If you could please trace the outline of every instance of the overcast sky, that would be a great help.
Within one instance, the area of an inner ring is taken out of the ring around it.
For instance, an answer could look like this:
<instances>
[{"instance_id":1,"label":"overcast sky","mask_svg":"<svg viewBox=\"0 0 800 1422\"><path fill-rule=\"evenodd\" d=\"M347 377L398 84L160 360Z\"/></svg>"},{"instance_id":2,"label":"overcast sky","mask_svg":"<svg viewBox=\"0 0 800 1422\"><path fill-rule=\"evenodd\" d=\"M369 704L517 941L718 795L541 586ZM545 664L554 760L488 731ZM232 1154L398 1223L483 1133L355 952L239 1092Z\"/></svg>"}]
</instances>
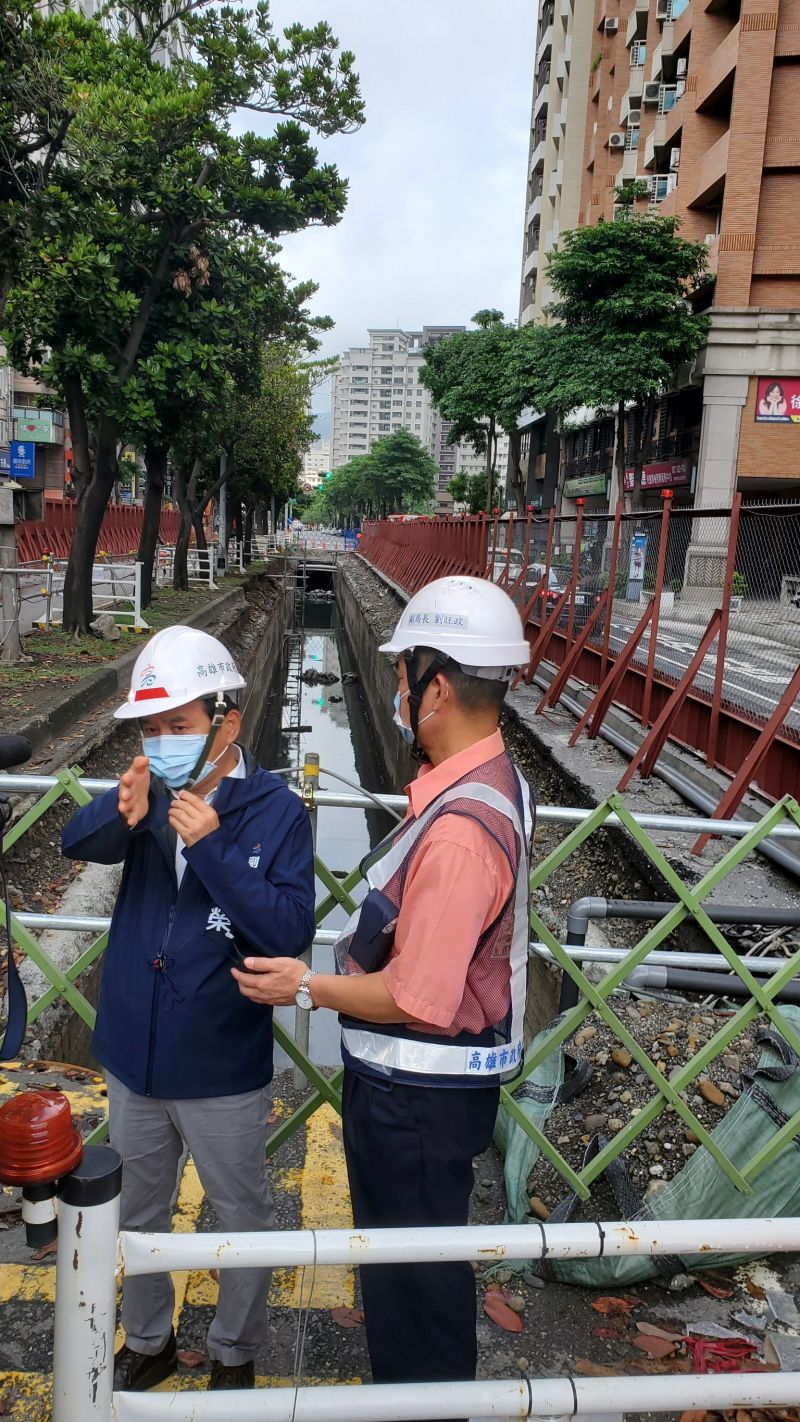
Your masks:
<instances>
[{"instance_id":1,"label":"overcast sky","mask_svg":"<svg viewBox=\"0 0 800 1422\"><path fill-rule=\"evenodd\" d=\"M348 207L337 228L315 228L284 241L283 264L295 277L320 283L314 311L331 315L337 324L324 340L324 355L366 342L367 327L396 326L407 329L436 324L465 323L481 307L497 307L517 319L528 140L537 5L530 0L271 0L274 25L328 19L343 47L354 51L366 107L366 124L354 135L318 140L322 160L335 162L350 184Z\"/></svg>"}]
</instances>

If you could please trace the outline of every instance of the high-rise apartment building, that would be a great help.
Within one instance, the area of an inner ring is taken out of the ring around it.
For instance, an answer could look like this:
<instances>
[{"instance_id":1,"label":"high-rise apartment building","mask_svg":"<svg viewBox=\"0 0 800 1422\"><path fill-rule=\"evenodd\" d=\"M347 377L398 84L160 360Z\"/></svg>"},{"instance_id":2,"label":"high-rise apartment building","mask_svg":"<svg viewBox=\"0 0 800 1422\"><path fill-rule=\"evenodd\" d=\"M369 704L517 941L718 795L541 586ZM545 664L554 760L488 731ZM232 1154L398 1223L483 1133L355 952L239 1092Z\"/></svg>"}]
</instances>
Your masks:
<instances>
[{"instance_id":1,"label":"high-rise apartment building","mask_svg":"<svg viewBox=\"0 0 800 1422\"><path fill-rule=\"evenodd\" d=\"M523 249L520 324L542 317L543 310L553 298L547 279L547 254L557 243L560 233L578 225L585 124L593 35L592 0L542 0L537 33L526 195L525 232Z\"/></svg>"},{"instance_id":2,"label":"high-rise apartment building","mask_svg":"<svg viewBox=\"0 0 800 1422\"><path fill-rule=\"evenodd\" d=\"M707 243L710 272L696 303L710 314L709 341L690 374L685 372L661 402L644 474L653 499L668 482L679 500L705 506L729 505L737 487L751 497L800 491L800 136L800 0L586 0L585 10L593 10L587 104L579 97L585 125L578 222L585 224L613 217L618 187L640 179L650 190L638 207L680 218L682 236ZM580 494L594 507L604 507L604 479L613 457L613 424L584 410L582 425L564 440L561 455L561 492L567 503ZM553 25L549 0L540 11L540 37ZM554 164L541 175L547 192Z\"/></svg>"},{"instance_id":3,"label":"high-rise apartment building","mask_svg":"<svg viewBox=\"0 0 800 1422\"><path fill-rule=\"evenodd\" d=\"M437 465L439 489L444 489L455 473L456 450L447 442L452 424L443 420L432 404L429 392L419 379L426 348L451 335L464 330L463 326L442 327L436 326L413 332L391 329L369 330L369 346L349 349L342 355L332 378L331 468L337 468L356 456L368 452L376 441L399 429L407 429L420 440Z\"/></svg>"}]
</instances>

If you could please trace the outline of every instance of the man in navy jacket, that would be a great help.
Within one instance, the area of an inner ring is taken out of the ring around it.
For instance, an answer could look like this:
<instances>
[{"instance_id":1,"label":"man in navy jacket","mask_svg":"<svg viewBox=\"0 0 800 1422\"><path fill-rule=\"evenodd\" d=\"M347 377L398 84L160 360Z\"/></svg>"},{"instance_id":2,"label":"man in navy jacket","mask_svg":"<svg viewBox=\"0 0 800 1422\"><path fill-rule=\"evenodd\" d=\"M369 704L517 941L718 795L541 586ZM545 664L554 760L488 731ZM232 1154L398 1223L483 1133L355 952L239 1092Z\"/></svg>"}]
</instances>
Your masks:
<instances>
[{"instance_id":1,"label":"man in navy jacket","mask_svg":"<svg viewBox=\"0 0 800 1422\"><path fill-rule=\"evenodd\" d=\"M122 1228L168 1231L180 1164L187 1147L222 1230L270 1229L275 1219L264 1168L270 1081L273 1073L271 1011L242 997L229 970L245 954L299 956L315 933L313 847L307 812L297 797L235 744L242 720L229 694L245 685L230 655L218 640L194 629L176 626L160 633L147 644L134 667L130 695L116 716L141 722L144 755L136 757L116 788L78 811L64 830L62 850L69 858L125 864L105 957L93 1048L108 1080L111 1140L123 1159ZM125 1280L122 1317L127 1341L114 1360L116 1390L151 1388L177 1368L171 1280L165 1273ZM208 1337L212 1388L254 1387L254 1355L265 1338L268 1270L222 1270L219 1303Z\"/></svg>"}]
</instances>

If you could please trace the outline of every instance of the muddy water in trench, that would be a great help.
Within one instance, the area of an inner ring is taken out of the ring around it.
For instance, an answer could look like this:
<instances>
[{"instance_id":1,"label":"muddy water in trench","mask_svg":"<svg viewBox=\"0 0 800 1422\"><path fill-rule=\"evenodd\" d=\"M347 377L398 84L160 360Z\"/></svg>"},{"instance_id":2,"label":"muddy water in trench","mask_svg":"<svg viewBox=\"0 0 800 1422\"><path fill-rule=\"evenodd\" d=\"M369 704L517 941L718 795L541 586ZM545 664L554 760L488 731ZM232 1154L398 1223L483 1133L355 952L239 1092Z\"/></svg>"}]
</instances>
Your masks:
<instances>
[{"instance_id":1,"label":"muddy water in trench","mask_svg":"<svg viewBox=\"0 0 800 1422\"><path fill-rule=\"evenodd\" d=\"M341 681L356 672L354 659L334 603L309 600L303 602L297 625L285 642L281 681L268 706L256 753L264 767L275 770L291 769L286 782L297 784L305 753L316 752L321 759L321 789L348 790L324 771L334 772L374 792L390 790L371 736L360 682ZM349 872L389 830L394 820L384 811L322 806L317 815L317 852L331 871ZM335 1015L329 1012L312 1013L310 1024L310 1054L317 1065L340 1065L339 1030ZM327 946L314 946L312 964L319 972L333 972L333 949ZM303 673L314 671L337 678L328 685L307 685L301 680ZM338 907L321 926L327 929L342 928L348 916ZM275 1015L290 1032L294 1027L294 1008L281 1008ZM284 1053L276 1050L276 1070L291 1066ZM327 897L324 887L317 883L317 902ZM363 888L353 894L358 900Z\"/></svg>"}]
</instances>

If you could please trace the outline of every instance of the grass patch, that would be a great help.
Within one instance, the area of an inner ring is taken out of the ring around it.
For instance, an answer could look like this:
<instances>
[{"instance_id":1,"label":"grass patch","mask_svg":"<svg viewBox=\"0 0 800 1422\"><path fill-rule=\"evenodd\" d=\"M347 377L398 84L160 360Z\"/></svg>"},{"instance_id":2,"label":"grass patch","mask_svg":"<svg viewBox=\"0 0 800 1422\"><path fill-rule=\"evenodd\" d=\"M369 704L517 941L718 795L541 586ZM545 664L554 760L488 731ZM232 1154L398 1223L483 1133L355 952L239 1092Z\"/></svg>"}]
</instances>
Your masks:
<instances>
[{"instance_id":1,"label":"grass patch","mask_svg":"<svg viewBox=\"0 0 800 1422\"><path fill-rule=\"evenodd\" d=\"M14 664L0 664L0 704L3 722L13 721L40 707L43 694L66 688L87 678L108 662L143 644L151 633L184 621L222 593L242 585L242 577L233 575L219 580L216 588L192 587L186 592L178 592L170 587L160 588L144 615L150 631L137 633L123 626L119 641L107 642L92 636L75 638L56 628L47 631L35 630L21 639L25 661ZM261 572L264 566L260 564L247 571Z\"/></svg>"}]
</instances>

